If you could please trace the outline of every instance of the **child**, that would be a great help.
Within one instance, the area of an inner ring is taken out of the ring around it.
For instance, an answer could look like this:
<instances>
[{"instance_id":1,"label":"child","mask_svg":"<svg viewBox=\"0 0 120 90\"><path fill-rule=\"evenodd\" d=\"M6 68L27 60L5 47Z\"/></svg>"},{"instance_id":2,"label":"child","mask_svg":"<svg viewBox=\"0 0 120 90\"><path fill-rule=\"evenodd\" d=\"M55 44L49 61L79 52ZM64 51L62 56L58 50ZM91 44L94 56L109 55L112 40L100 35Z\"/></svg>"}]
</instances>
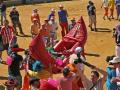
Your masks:
<instances>
[{"instance_id":1,"label":"child","mask_svg":"<svg viewBox=\"0 0 120 90\"><path fill-rule=\"evenodd\" d=\"M30 28L32 36L32 37L36 36L39 32L39 28L40 30L39 25L39 24L36 18L35 19L34 17L33 22L31 26L31 30Z\"/></svg>"},{"instance_id":2,"label":"child","mask_svg":"<svg viewBox=\"0 0 120 90\"><path fill-rule=\"evenodd\" d=\"M38 25L39 23L39 29L41 25L40 22L40 18L38 12L38 10L36 9L34 9L31 17L31 21L33 24L33 20L36 19L37 19Z\"/></svg>"},{"instance_id":3,"label":"child","mask_svg":"<svg viewBox=\"0 0 120 90\"><path fill-rule=\"evenodd\" d=\"M51 24L50 26L47 19L45 19L44 22L43 26L42 24L42 29L40 31L41 35L42 34L44 42L46 46L49 46L50 40L50 36Z\"/></svg>"},{"instance_id":4,"label":"child","mask_svg":"<svg viewBox=\"0 0 120 90\"><path fill-rule=\"evenodd\" d=\"M56 22L54 17L51 17L50 21L49 22L50 26L51 25L50 35L50 39L52 46L56 45L54 44L54 40L58 39L57 38L57 32L56 32L58 28L57 22Z\"/></svg>"}]
</instances>

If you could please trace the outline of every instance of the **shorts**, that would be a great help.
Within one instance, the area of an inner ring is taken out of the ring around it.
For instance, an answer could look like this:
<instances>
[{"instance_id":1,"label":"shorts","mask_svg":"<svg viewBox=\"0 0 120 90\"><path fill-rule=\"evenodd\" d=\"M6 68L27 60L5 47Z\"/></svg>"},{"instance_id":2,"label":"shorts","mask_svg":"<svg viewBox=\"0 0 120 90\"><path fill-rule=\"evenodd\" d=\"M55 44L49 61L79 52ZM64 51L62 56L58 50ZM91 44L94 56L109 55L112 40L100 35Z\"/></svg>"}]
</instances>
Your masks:
<instances>
[{"instance_id":1,"label":"shorts","mask_svg":"<svg viewBox=\"0 0 120 90\"><path fill-rule=\"evenodd\" d=\"M16 80L17 84L18 89L19 88L22 88L22 76L21 75L15 76L10 75L9 78L15 80Z\"/></svg>"},{"instance_id":2,"label":"shorts","mask_svg":"<svg viewBox=\"0 0 120 90\"><path fill-rule=\"evenodd\" d=\"M89 18L89 23L91 24L96 23L96 16L94 15L90 15Z\"/></svg>"}]
</instances>

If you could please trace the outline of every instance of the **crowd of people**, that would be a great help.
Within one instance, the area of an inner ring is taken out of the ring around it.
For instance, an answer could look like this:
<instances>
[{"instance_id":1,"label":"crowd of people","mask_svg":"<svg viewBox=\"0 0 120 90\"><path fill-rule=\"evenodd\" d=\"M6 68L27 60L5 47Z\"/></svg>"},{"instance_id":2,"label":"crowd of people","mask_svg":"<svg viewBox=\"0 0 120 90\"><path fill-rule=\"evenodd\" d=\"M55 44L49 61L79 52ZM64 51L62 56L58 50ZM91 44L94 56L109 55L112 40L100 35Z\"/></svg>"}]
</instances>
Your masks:
<instances>
[{"instance_id":1,"label":"crowd of people","mask_svg":"<svg viewBox=\"0 0 120 90\"><path fill-rule=\"evenodd\" d=\"M115 55L113 56L108 56L106 61L108 62L108 66L106 71L101 69L98 67L87 62L87 60L85 56L84 49L83 47L77 46L73 52L73 53L69 52L69 50L67 50L63 53L62 52L55 52L54 47L58 41L57 38L58 23L56 21L56 11L53 7L50 12L50 13L46 19L45 19L43 24L41 23L40 18L38 11L38 9L33 9L33 13L31 15L31 23L32 23L30 27L31 36L32 40L38 44L39 45L40 44L41 51L37 51L45 54L47 55L42 56L42 54L39 54L35 55L36 50L31 47L35 45L35 44L31 43L29 48L28 49L24 49L20 48L17 39L17 35L21 34L21 35L25 36L25 34L22 28L22 26L19 18L20 16L15 6L12 7L9 15L13 26L9 25L9 22L6 17L6 5L2 2L4 1L0 0L0 5L2 20L1 18L0 37L0 63L3 63L2 57L2 53L5 49L7 52L7 58L6 63L8 66L8 80L4 83L5 89L6 90L61 90L102 90L106 82L106 85L108 90L119 90L120 88L120 24L119 24L115 26L113 36L115 39L116 46L115 51ZM72 17L70 25L68 22L68 13L66 9L65 9L63 5L59 5L58 18L59 16L59 24L61 28L61 34L62 38L67 34L73 29L77 22L76 21L74 16L73 19ZM120 18L120 14L119 16L120 10L120 0L103 0L102 6L100 7L104 7L104 13L105 11L103 18L105 21L106 17L110 20L114 19L114 8L116 5L117 17L118 21ZM88 3L87 8L89 19L89 26L92 32L93 31L97 31L96 24L96 9L94 3L90 0ZM88 77L84 72L85 65L88 66L91 70L91 77ZM55 73L62 73L62 76L60 78L56 79L53 78L53 74L57 74ZM24 70L25 71L25 75L23 80L23 76L20 71L20 70ZM69 60L65 63L64 64L64 60L67 56ZM44 60L35 57L41 57L46 58L46 60ZM20 52L24 52L23 56L18 53ZM69 56L65 54L64 53L70 53ZM17 27L19 28L19 32L18 34ZM52 59L47 61L47 59L47 58ZM110 16L108 12L108 11L110 10ZM52 58L49 57L50 54ZM93 25L94 23L94 27L93 29ZM38 40L39 37L39 42Z\"/></svg>"}]
</instances>

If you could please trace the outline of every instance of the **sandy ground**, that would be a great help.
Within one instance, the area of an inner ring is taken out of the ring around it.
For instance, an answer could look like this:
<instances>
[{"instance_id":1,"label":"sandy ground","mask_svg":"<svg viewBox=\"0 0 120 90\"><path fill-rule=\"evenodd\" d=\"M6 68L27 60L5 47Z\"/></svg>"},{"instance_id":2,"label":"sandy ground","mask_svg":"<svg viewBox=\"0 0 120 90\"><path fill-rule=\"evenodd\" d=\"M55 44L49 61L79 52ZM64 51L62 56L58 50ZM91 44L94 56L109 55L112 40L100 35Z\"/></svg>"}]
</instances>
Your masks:
<instances>
[{"instance_id":1,"label":"sandy ground","mask_svg":"<svg viewBox=\"0 0 120 90\"><path fill-rule=\"evenodd\" d=\"M91 56L87 55L87 61L105 70L106 70L106 68L107 64L105 60L107 55L113 55L114 53L115 45L113 37L112 39L112 29L114 26L114 25L119 23L118 21L114 20L110 21L108 20L104 20L102 19L103 15L103 9L101 9L101 0L93 0L95 4L97 11L97 28L102 28L97 32L91 32L89 28L88 29L88 37L87 42L85 46L85 52L89 54L96 54L100 55L99 57ZM85 21L87 27L88 25L88 17L86 8L88 1L89 0L74 0L76 1L71 1L59 2L43 4L27 5L17 6L17 10L19 11L20 15L20 17L24 32L26 33L24 34L30 35L30 27L31 23L30 18L32 11L32 9L37 8L39 11L40 16L41 20L42 23L44 19L47 18L48 15L50 11L50 8L55 8L57 13L58 9L58 5L60 4L63 4L64 6L68 11L69 17L68 16L69 21L72 17L74 17L79 20L80 16L84 16L83 17ZM21 48L27 48L31 39L30 37L18 37L18 42ZM7 66L0 64L0 82L3 82L7 76ZM86 67L85 69L85 73L89 78L90 73L90 69ZM9 14L10 8L7 9L7 15L9 20ZM3 58L5 61L6 56L6 52L4 52L3 54ZM59 27L58 33L58 37L61 38L60 32L60 28ZM56 12L56 18L58 22L58 16ZM61 75L55 75L56 79L57 78ZM116 18L116 13L114 14L115 18ZM106 89L107 88L103 89L106 90ZM110 30L111 32L109 32Z\"/></svg>"}]
</instances>

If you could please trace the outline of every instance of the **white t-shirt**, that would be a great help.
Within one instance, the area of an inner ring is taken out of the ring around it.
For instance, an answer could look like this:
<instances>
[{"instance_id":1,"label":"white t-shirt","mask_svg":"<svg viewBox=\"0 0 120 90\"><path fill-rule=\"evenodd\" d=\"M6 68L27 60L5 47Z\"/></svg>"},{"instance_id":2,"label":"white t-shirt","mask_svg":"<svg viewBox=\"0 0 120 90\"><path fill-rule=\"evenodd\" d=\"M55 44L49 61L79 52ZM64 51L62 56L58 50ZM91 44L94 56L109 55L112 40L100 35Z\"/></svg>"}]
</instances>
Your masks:
<instances>
[{"instance_id":1,"label":"white t-shirt","mask_svg":"<svg viewBox=\"0 0 120 90\"><path fill-rule=\"evenodd\" d=\"M108 0L103 0L103 7L108 7Z\"/></svg>"},{"instance_id":2,"label":"white t-shirt","mask_svg":"<svg viewBox=\"0 0 120 90\"><path fill-rule=\"evenodd\" d=\"M58 27L57 22L54 22L54 23L51 21L49 21L49 26L50 24L52 28L53 29L49 31L56 32L57 29L56 28Z\"/></svg>"}]
</instances>

